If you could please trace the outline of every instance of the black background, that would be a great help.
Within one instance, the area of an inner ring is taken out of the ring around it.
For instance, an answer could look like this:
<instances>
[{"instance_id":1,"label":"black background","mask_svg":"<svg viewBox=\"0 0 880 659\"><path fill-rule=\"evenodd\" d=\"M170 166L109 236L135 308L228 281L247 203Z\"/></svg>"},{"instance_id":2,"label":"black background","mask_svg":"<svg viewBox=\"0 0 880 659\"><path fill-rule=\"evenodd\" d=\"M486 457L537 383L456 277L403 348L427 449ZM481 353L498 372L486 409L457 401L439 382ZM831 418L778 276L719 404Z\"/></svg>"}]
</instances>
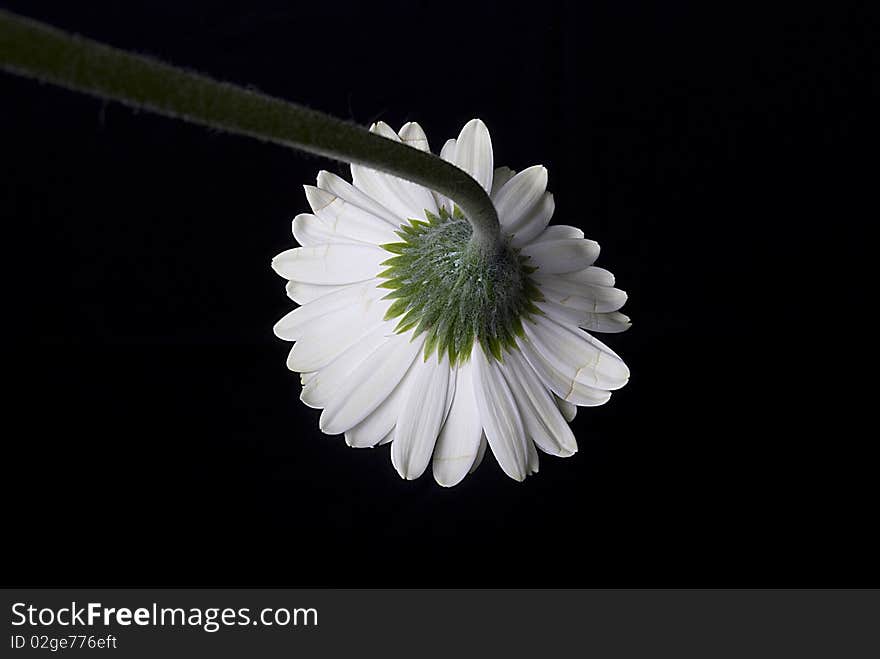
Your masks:
<instances>
[{"instance_id":1,"label":"black background","mask_svg":"<svg viewBox=\"0 0 880 659\"><path fill-rule=\"evenodd\" d=\"M543 162L558 204L554 221L580 226L603 246L601 260L628 293L632 330L607 339L632 367L632 381L603 408L581 410L574 424L581 451L569 460L542 458L541 473L520 485L506 478L490 456L461 486L446 491L426 475L414 483L398 479L386 448L356 451L317 430L318 413L300 404L298 377L283 366L289 346L273 337L272 324L292 306L268 262L293 244L289 220L308 209L300 186L332 163L187 125L5 75L0 76L0 157L7 328L5 461L7 566L21 584L161 586L670 585L878 585L871 528L876 514L874 431L857 417L873 398L866 338L875 285L860 271L874 251L863 233L877 218L858 201L876 182L876 165L863 166L865 102L875 69L876 25L862 5L745 7L742 3L513 3L327 2L26 2L2 6L77 32L358 121L421 122L435 151L475 115L492 131L496 162L518 169Z\"/></svg>"}]
</instances>

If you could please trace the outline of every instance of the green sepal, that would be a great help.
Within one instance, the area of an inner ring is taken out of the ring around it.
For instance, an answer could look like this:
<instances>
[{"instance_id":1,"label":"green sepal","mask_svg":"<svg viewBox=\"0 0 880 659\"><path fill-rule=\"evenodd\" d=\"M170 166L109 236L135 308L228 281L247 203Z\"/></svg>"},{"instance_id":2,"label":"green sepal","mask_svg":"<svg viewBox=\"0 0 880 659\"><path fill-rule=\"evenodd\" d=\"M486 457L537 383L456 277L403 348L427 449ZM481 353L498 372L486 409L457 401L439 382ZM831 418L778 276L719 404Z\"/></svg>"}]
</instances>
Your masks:
<instances>
[{"instance_id":1,"label":"green sepal","mask_svg":"<svg viewBox=\"0 0 880 659\"><path fill-rule=\"evenodd\" d=\"M402 317L395 329L395 333L402 333L412 328L419 322L421 309L417 307L413 307Z\"/></svg>"},{"instance_id":2,"label":"green sepal","mask_svg":"<svg viewBox=\"0 0 880 659\"><path fill-rule=\"evenodd\" d=\"M513 329L514 335L520 338L525 338L525 334L524 329L522 323L521 317L518 316L513 319Z\"/></svg>"},{"instance_id":3,"label":"green sepal","mask_svg":"<svg viewBox=\"0 0 880 659\"><path fill-rule=\"evenodd\" d=\"M385 266L400 266L405 265L413 261L415 259L409 255L399 255L387 259L379 264Z\"/></svg>"},{"instance_id":4,"label":"green sepal","mask_svg":"<svg viewBox=\"0 0 880 659\"><path fill-rule=\"evenodd\" d=\"M492 355L500 362L502 358L502 342L497 335L489 336L488 344Z\"/></svg>"},{"instance_id":5,"label":"green sepal","mask_svg":"<svg viewBox=\"0 0 880 659\"><path fill-rule=\"evenodd\" d=\"M544 301L544 297L539 287L530 280L526 280L524 287L524 290L529 300L536 301Z\"/></svg>"},{"instance_id":6,"label":"green sepal","mask_svg":"<svg viewBox=\"0 0 880 659\"><path fill-rule=\"evenodd\" d=\"M392 253L399 254L403 254L406 249L411 246L406 242L400 242L396 243L389 243L378 245L383 249Z\"/></svg>"},{"instance_id":7,"label":"green sepal","mask_svg":"<svg viewBox=\"0 0 880 659\"><path fill-rule=\"evenodd\" d=\"M535 305L532 301L528 301L525 305L525 310L534 315L538 315L542 316L545 315L543 311Z\"/></svg>"},{"instance_id":8,"label":"green sepal","mask_svg":"<svg viewBox=\"0 0 880 659\"><path fill-rule=\"evenodd\" d=\"M438 337L435 330L429 333L424 345L423 356L423 361L427 361L431 354L434 350L436 346Z\"/></svg>"},{"instance_id":9,"label":"green sepal","mask_svg":"<svg viewBox=\"0 0 880 659\"><path fill-rule=\"evenodd\" d=\"M455 348L455 344L453 340L449 340L447 347L447 353L450 364L450 366L455 366L457 361L457 356Z\"/></svg>"},{"instance_id":10,"label":"green sepal","mask_svg":"<svg viewBox=\"0 0 880 659\"><path fill-rule=\"evenodd\" d=\"M392 303L384 315L384 320L390 320L400 315L405 311L409 304L409 300L404 298L405 299L399 299Z\"/></svg>"},{"instance_id":11,"label":"green sepal","mask_svg":"<svg viewBox=\"0 0 880 659\"><path fill-rule=\"evenodd\" d=\"M383 297L383 299L395 299L403 297L412 300L414 291L417 287L417 285L411 284L405 284L397 280L392 280L400 284L397 288Z\"/></svg>"},{"instance_id":12,"label":"green sepal","mask_svg":"<svg viewBox=\"0 0 880 659\"><path fill-rule=\"evenodd\" d=\"M424 310L422 310L422 314L419 319L419 321L414 330L415 335L417 336L421 334L430 328L430 324L425 315L424 314Z\"/></svg>"}]
</instances>

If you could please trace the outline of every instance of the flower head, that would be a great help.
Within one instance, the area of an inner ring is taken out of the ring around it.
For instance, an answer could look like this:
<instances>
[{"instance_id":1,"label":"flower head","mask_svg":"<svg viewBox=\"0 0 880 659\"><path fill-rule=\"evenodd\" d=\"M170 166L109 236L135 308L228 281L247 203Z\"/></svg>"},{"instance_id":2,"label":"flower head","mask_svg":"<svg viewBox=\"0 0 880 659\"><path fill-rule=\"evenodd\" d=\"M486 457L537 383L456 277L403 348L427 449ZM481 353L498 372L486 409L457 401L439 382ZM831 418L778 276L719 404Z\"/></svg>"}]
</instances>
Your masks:
<instances>
[{"instance_id":1,"label":"flower head","mask_svg":"<svg viewBox=\"0 0 880 659\"><path fill-rule=\"evenodd\" d=\"M370 447L391 443L392 463L403 478L417 479L432 462L434 477L440 485L454 486L479 465L488 445L505 473L518 481L538 471L538 449L565 458L578 450L569 424L579 406L599 406L628 381L629 369L612 350L585 331L618 332L628 329L629 319L618 311L627 299L607 270L594 266L600 247L574 226L548 225L554 210L553 196L546 191L547 170L538 165L517 173L506 167L495 168L490 135L481 120L471 120L456 139L447 141L439 155L469 173L489 194L500 218L503 240L494 250L477 249L471 240L471 225L452 201L421 186L377 171L352 164L352 183L322 170L315 186L304 186L313 212L296 216L292 230L301 247L287 250L272 260L275 271L288 280L287 293L299 306L275 324L276 336L295 342L287 361L290 369L301 373L303 403L322 410L319 427L327 434L343 434L351 447ZM418 124L408 123L397 133L381 122L370 130L427 152L429 142Z\"/></svg>"}]
</instances>

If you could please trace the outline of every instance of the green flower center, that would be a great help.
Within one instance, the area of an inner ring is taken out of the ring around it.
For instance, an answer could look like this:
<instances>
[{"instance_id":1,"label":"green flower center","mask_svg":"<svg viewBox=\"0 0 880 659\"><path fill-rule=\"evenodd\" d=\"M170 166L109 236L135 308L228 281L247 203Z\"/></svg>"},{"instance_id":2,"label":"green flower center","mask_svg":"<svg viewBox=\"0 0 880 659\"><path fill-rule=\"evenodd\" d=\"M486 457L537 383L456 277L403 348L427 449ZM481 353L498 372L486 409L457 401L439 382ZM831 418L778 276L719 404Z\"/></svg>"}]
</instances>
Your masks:
<instances>
[{"instance_id":1,"label":"green flower center","mask_svg":"<svg viewBox=\"0 0 880 659\"><path fill-rule=\"evenodd\" d=\"M523 335L522 318L530 314L541 314L534 302L543 299L538 288L529 276L536 269L524 263L528 258L505 242L495 255L485 255L470 243L472 228L457 208L452 216L442 207L439 217L426 211L427 221L412 219L396 232L404 241L382 245L384 249L395 255L381 264L389 267L377 276L388 280L379 285L392 291L384 298L394 300L386 313L385 320L401 317L395 331L401 333L414 328L413 338L427 332L424 354L426 360L435 349L440 357L447 352L451 365L467 361L475 340L481 344L485 352L500 361L504 350L515 347L515 337Z\"/></svg>"}]
</instances>

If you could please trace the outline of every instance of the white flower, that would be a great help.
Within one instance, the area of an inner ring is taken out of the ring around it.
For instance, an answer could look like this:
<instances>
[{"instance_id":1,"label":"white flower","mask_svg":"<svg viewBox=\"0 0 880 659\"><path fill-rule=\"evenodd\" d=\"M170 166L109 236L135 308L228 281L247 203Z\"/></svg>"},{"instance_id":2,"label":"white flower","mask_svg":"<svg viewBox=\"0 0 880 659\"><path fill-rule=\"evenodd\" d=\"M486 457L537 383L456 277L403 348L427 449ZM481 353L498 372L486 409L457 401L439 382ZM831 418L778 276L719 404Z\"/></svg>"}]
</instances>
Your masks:
<instances>
[{"instance_id":1,"label":"white flower","mask_svg":"<svg viewBox=\"0 0 880 659\"><path fill-rule=\"evenodd\" d=\"M391 462L403 478L416 479L432 461L434 478L441 486L454 486L481 463L487 443L505 473L518 481L539 470L537 449L562 458L576 453L577 445L569 424L579 406L599 406L628 381L629 369L612 350L583 330L618 332L628 329L629 319L618 311L627 299L608 270L593 266L600 248L574 226L548 225L554 210L553 196L546 191L547 169L536 165L517 173L506 167L495 168L490 136L482 121L472 120L441 150L441 157L465 170L491 194L506 240L499 254L489 259L468 249L471 227L448 199L418 185L352 164L352 184L324 170L318 174L316 186L304 186L313 213L296 216L292 234L303 247L287 250L272 260L275 271L287 280L287 295L301 305L276 323L275 334L294 342L286 365L301 374L303 403L322 410L319 427L327 434L343 434L352 447L371 447L391 442ZM427 151L427 138L418 124L408 123L397 133L381 122L370 130Z\"/></svg>"}]
</instances>

